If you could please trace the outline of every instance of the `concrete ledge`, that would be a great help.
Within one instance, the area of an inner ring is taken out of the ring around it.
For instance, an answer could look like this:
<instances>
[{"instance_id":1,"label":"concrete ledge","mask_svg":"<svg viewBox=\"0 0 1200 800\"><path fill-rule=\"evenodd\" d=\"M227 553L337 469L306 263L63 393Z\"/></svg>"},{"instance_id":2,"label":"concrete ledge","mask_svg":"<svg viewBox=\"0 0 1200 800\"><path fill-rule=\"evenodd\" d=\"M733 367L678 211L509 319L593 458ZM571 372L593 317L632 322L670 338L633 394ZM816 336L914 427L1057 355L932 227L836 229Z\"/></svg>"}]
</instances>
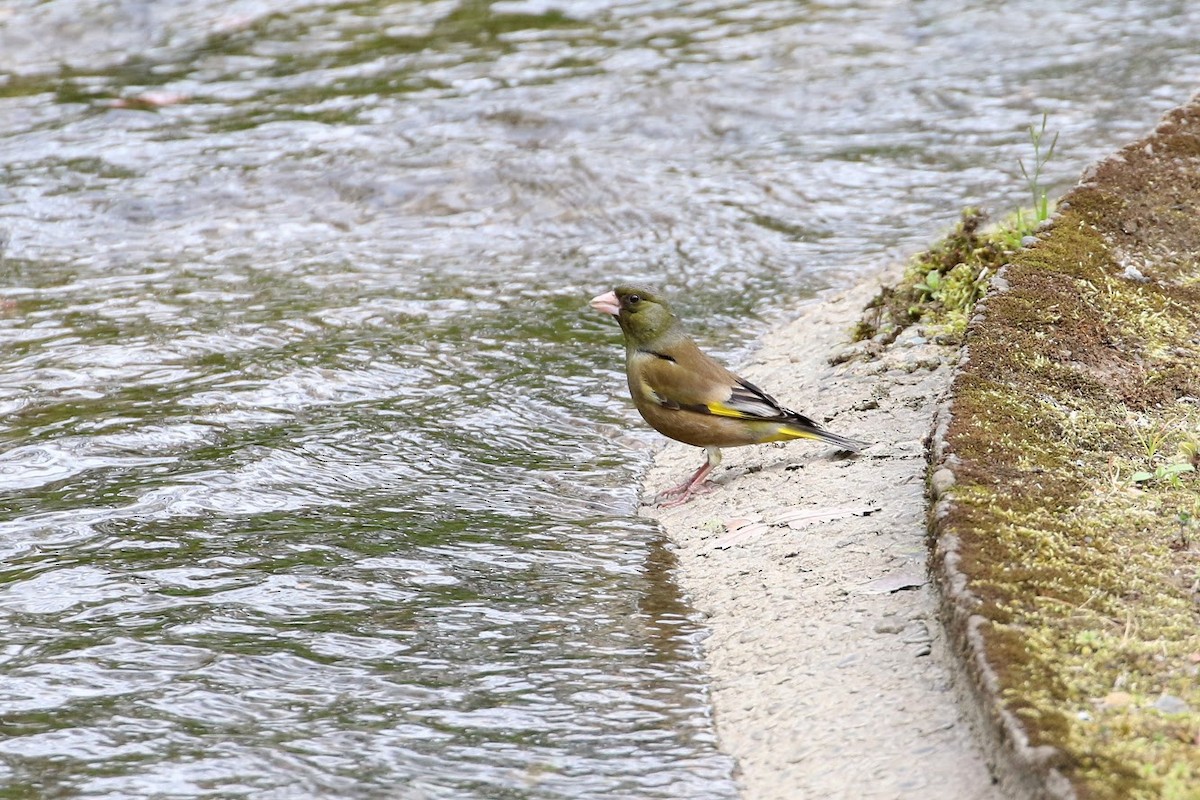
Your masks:
<instances>
[{"instance_id":1,"label":"concrete ledge","mask_svg":"<svg viewBox=\"0 0 1200 800\"><path fill-rule=\"evenodd\" d=\"M1200 477L1186 470L1188 442L1200 437L1200 99L1166 114L1157 131L1097 164L1063 200L1053 222L1003 270L972 320L947 406L939 417L931 454L933 574L940 591L943 625L966 673L1001 766L1033 796L1043 798L1197 798L1200 787Z\"/></svg>"}]
</instances>

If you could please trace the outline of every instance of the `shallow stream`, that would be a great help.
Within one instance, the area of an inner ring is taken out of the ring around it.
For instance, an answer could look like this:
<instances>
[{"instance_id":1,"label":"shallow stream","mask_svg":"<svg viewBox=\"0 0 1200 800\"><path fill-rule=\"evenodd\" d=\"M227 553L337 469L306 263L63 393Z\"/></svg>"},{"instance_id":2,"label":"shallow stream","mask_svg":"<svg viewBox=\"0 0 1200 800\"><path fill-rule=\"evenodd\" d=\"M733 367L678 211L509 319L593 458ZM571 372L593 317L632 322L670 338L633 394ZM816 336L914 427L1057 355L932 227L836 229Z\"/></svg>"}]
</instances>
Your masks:
<instances>
[{"instance_id":1,"label":"shallow stream","mask_svg":"<svg viewBox=\"0 0 1200 800\"><path fill-rule=\"evenodd\" d=\"M672 582L672 557L655 526L635 515L638 481L654 442L626 401L616 326L587 309L586 299L628 276L663 285L707 348L735 360L765 325L823 287L842 285L922 246L970 203L1005 211L1027 199L1017 160L1033 158L1026 129L1046 112L1060 139L1043 180L1061 190L1090 161L1140 135L1199 85L1200 6L1190 0L703 2L370 2L17 0L0 7L0 580L0 796L15 797L734 798L733 764L717 751L700 651L704 627Z\"/></svg>"}]
</instances>

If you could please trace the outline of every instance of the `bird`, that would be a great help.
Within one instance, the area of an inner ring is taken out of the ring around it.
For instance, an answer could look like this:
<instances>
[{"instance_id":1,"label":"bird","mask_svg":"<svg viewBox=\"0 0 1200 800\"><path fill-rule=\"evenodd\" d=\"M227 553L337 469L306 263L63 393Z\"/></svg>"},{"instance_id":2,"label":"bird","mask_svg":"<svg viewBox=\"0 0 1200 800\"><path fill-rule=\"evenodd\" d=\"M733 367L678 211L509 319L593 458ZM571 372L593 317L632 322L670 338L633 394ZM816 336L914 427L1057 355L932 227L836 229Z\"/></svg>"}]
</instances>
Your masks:
<instances>
[{"instance_id":1,"label":"bird","mask_svg":"<svg viewBox=\"0 0 1200 800\"><path fill-rule=\"evenodd\" d=\"M625 339L627 383L635 406L649 426L665 436L706 450L706 461L686 481L660 494L655 502L664 508L684 504L697 494L712 490L705 480L722 461L721 448L797 439L822 440L843 450L856 452L868 447L868 443L827 431L808 417L786 408L754 384L735 374L700 350L662 295L650 287L623 284L590 300L592 309L615 316Z\"/></svg>"}]
</instances>

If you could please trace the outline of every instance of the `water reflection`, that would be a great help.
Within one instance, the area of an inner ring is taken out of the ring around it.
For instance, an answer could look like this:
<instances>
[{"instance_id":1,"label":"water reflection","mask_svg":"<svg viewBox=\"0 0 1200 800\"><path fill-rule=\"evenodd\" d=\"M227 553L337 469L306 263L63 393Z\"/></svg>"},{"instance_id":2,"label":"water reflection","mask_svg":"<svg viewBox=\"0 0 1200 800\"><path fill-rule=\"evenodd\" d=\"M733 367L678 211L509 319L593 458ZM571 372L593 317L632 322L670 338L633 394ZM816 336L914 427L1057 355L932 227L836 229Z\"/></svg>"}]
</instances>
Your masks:
<instances>
[{"instance_id":1,"label":"water reflection","mask_svg":"<svg viewBox=\"0 0 1200 800\"><path fill-rule=\"evenodd\" d=\"M968 203L1013 204L1024 195L1015 177L1026 125L1045 108L1062 135L1050 179L1073 178L1083 163L1131 137L1192 89L1200 16L1188 3L1060 4L1031 19L986 3L578 2L435 2L151 4L56 0L0 10L0 341L7 369L0 371L0 665L0 784L37 796L468 797L732 798L731 763L716 751L699 655L702 628L670 577L675 564L657 529L631 514L648 442L623 399L619 341L610 321L588 312L585 299L627 275L664 284L712 351L740 348L765 318L821 287L918 245Z\"/></svg>"}]
</instances>

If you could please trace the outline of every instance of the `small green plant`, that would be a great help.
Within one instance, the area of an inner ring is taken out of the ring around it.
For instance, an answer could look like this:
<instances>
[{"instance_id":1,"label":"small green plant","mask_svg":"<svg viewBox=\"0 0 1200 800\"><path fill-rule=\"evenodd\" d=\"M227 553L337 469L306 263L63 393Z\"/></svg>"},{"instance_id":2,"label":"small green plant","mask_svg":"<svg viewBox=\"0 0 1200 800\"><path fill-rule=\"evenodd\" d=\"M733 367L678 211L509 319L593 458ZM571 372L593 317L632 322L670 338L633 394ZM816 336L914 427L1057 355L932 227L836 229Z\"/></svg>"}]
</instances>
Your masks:
<instances>
[{"instance_id":1,"label":"small green plant","mask_svg":"<svg viewBox=\"0 0 1200 800\"><path fill-rule=\"evenodd\" d=\"M1030 233L1042 222L1049 218L1051 209L1046 188L1041 183L1042 172L1046 164L1053 155L1058 139L1058 132L1054 133L1049 145L1043 149L1047 133L1046 129L1048 114L1043 113L1039 128L1031 124L1028 129L1029 136L1034 152L1032 168L1026 166L1024 159L1018 158L1018 164L1031 195L1032 205L1032 217L1027 220L1022 210L1017 211L1017 223L1015 227L1024 235Z\"/></svg>"},{"instance_id":2,"label":"small green plant","mask_svg":"<svg viewBox=\"0 0 1200 800\"><path fill-rule=\"evenodd\" d=\"M1145 467L1132 473L1129 478L1132 483L1140 485L1155 484L1165 484L1178 489L1181 485L1181 477L1197 471L1197 454L1200 450L1200 444L1194 436L1184 434L1175 457L1168 457L1166 447L1167 440L1184 426L1177 420L1163 420L1153 424L1144 418L1128 417L1127 422L1132 432L1139 456L1145 459Z\"/></svg>"},{"instance_id":3,"label":"small green plant","mask_svg":"<svg viewBox=\"0 0 1200 800\"><path fill-rule=\"evenodd\" d=\"M962 327L974 304L986 291L990 275L1006 262L1011 253L993 233L984 230L985 214L977 209L969 208L964 210L958 224L954 230L928 250L914 257L906 271L908 311L911 317L948 323L953 327Z\"/></svg>"},{"instance_id":4,"label":"small green plant","mask_svg":"<svg viewBox=\"0 0 1200 800\"><path fill-rule=\"evenodd\" d=\"M1154 460L1159 454L1169 434L1171 426L1169 422L1163 422L1157 425L1147 425L1144 419L1140 420L1130 419L1128 423L1132 429L1140 450L1148 462Z\"/></svg>"},{"instance_id":5,"label":"small green plant","mask_svg":"<svg viewBox=\"0 0 1200 800\"><path fill-rule=\"evenodd\" d=\"M1188 463L1200 467L1200 436L1190 435L1185 436L1178 449L1179 455Z\"/></svg>"},{"instance_id":6,"label":"small green plant","mask_svg":"<svg viewBox=\"0 0 1200 800\"><path fill-rule=\"evenodd\" d=\"M936 269L932 269L926 275L924 279L921 283L915 284L911 287L921 293L921 300L931 300L935 298L942 282L941 277L941 273Z\"/></svg>"},{"instance_id":7,"label":"small green plant","mask_svg":"<svg viewBox=\"0 0 1200 800\"><path fill-rule=\"evenodd\" d=\"M1031 166L1019 158L1019 165L1033 200L1033 209L1018 209L996 224L985 226L986 214L977 208L965 208L956 227L926 251L911 258L898 288L886 288L867 306L871 316L862 318L853 332L854 341L877 338L884 344L891 343L907 326L919 321L933 332L940 342L961 341L976 302L986 294L991 279L1023 245L1023 239L1050 215L1052 208L1041 182L1043 171L1057 144L1058 134L1048 135L1046 128L1048 116L1043 114L1040 126L1030 125L1028 130L1034 153Z\"/></svg>"},{"instance_id":8,"label":"small green plant","mask_svg":"<svg viewBox=\"0 0 1200 800\"><path fill-rule=\"evenodd\" d=\"M1131 476L1132 481L1139 484L1158 483L1165 483L1175 488L1181 487L1180 476L1195 471L1195 467L1191 463L1171 462L1158 465L1153 472L1143 471L1134 472Z\"/></svg>"},{"instance_id":9,"label":"small green plant","mask_svg":"<svg viewBox=\"0 0 1200 800\"><path fill-rule=\"evenodd\" d=\"M1099 632L1092 630L1082 630L1075 634L1074 639L1075 644L1078 645L1083 653L1094 653L1102 647L1104 642L1104 638Z\"/></svg>"}]
</instances>

